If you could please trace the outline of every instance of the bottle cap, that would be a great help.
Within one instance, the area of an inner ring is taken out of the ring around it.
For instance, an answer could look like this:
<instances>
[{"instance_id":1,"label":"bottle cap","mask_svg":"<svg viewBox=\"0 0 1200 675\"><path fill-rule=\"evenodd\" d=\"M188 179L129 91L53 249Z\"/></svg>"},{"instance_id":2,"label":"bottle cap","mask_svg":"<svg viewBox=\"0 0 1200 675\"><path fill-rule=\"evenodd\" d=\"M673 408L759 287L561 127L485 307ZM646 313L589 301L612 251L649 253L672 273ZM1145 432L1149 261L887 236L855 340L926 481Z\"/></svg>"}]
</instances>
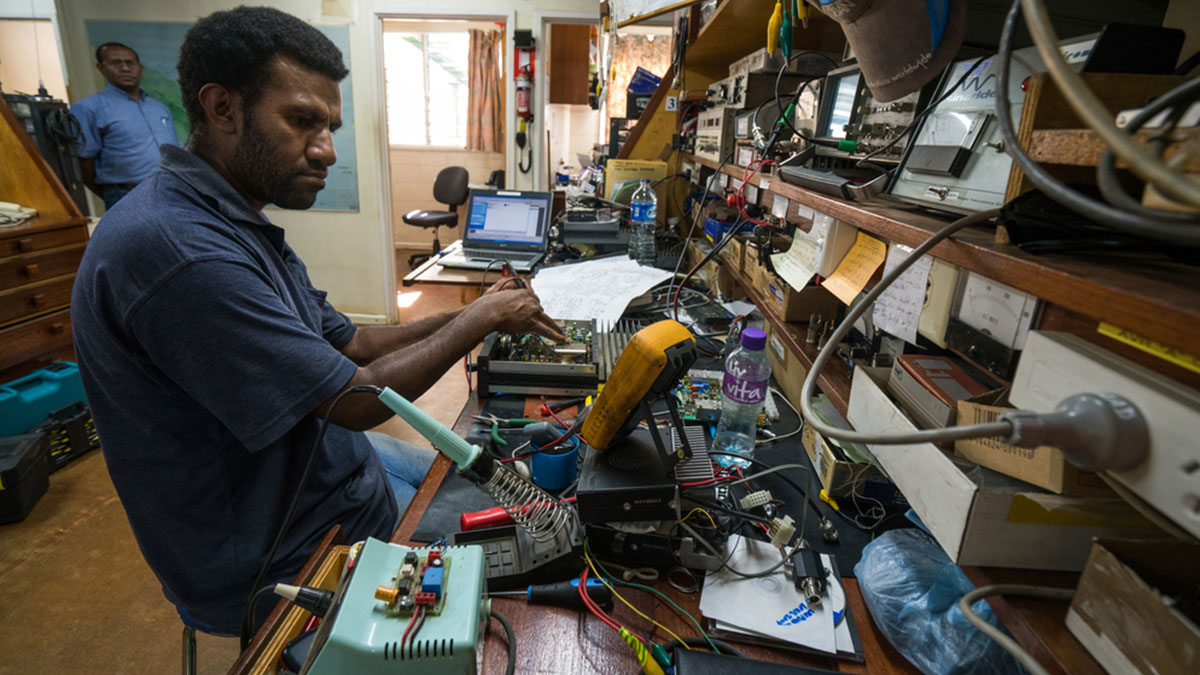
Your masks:
<instances>
[{"instance_id":1,"label":"bottle cap","mask_svg":"<svg viewBox=\"0 0 1200 675\"><path fill-rule=\"evenodd\" d=\"M766 335L763 330L756 328L746 328L741 332L740 344L745 348L751 350L761 350L765 347L766 341Z\"/></svg>"}]
</instances>

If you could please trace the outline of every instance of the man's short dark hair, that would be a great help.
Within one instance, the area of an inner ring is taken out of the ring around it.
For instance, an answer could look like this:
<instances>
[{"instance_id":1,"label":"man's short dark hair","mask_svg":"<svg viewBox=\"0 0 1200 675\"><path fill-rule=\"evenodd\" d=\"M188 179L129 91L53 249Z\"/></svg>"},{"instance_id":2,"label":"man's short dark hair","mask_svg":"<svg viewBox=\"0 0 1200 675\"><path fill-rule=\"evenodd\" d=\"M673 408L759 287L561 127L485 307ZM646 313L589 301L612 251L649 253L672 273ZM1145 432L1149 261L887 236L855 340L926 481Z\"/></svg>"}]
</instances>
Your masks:
<instances>
[{"instance_id":1,"label":"man's short dark hair","mask_svg":"<svg viewBox=\"0 0 1200 675\"><path fill-rule=\"evenodd\" d=\"M339 49L317 29L293 16L272 8L243 6L232 10L217 12L201 19L187 32L178 60L178 80L189 123L193 130L204 127L205 114L198 97L200 89L210 83L218 84L242 96L248 113L269 84L272 62L280 56L339 82L348 74Z\"/></svg>"},{"instance_id":2,"label":"man's short dark hair","mask_svg":"<svg viewBox=\"0 0 1200 675\"><path fill-rule=\"evenodd\" d=\"M121 43L115 42L106 42L98 47L95 52L96 58L96 63L101 65L104 63L102 54L103 50L112 47L122 48L127 50L134 54L136 60L140 63L140 58L135 50Z\"/></svg>"}]
</instances>

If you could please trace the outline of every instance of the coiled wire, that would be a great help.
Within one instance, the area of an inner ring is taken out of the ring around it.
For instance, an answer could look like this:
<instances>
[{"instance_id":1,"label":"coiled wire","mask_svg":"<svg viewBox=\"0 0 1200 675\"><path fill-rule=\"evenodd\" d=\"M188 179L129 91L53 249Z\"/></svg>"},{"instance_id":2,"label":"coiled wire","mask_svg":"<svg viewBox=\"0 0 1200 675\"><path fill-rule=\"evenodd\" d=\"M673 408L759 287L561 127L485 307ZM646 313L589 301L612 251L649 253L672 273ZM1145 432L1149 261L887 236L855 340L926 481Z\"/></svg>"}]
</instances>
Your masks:
<instances>
[{"instance_id":1,"label":"coiled wire","mask_svg":"<svg viewBox=\"0 0 1200 675\"><path fill-rule=\"evenodd\" d=\"M480 486L510 517L536 541L545 542L554 540L558 533L576 520L576 511L572 505L554 497L542 489L500 464L496 465L491 477Z\"/></svg>"}]
</instances>

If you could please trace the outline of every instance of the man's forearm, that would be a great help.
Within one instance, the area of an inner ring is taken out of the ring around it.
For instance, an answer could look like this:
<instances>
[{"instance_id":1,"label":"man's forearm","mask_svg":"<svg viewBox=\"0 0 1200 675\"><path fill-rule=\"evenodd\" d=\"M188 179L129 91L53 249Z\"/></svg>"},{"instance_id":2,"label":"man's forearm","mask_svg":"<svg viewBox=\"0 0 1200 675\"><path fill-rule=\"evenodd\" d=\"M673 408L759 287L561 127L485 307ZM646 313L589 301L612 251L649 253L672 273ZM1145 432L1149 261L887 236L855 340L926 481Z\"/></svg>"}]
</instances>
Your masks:
<instances>
[{"instance_id":1,"label":"man's forearm","mask_svg":"<svg viewBox=\"0 0 1200 675\"><path fill-rule=\"evenodd\" d=\"M94 193L103 199L102 191L95 181L95 162L94 158L80 158L81 176L83 183Z\"/></svg>"},{"instance_id":2,"label":"man's forearm","mask_svg":"<svg viewBox=\"0 0 1200 675\"><path fill-rule=\"evenodd\" d=\"M460 311L449 314L449 319L441 324L446 330L439 332L437 339L420 340L380 357L358 370L346 386L365 384L389 387L410 400L415 400L433 385L447 370L472 349L493 329L494 321L484 313ZM370 401L363 397L349 397L336 410L332 421L344 427L356 430L366 430L378 425L392 416L392 412L376 401ZM317 410L323 416L328 410Z\"/></svg>"},{"instance_id":3,"label":"man's forearm","mask_svg":"<svg viewBox=\"0 0 1200 675\"><path fill-rule=\"evenodd\" d=\"M431 336L461 314L465 308L431 316L415 321L399 325L377 326L360 326L351 340L341 351L359 366L365 366L387 355L410 346Z\"/></svg>"}]
</instances>

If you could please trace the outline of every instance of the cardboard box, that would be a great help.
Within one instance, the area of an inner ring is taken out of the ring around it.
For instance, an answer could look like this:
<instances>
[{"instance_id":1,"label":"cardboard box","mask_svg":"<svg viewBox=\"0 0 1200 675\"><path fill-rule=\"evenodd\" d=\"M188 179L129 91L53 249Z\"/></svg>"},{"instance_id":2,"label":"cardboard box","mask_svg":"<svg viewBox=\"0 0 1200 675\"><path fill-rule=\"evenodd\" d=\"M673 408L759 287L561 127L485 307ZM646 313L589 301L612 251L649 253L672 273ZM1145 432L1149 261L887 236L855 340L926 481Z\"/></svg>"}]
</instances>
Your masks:
<instances>
[{"instance_id":1,"label":"cardboard box","mask_svg":"<svg viewBox=\"0 0 1200 675\"><path fill-rule=\"evenodd\" d=\"M718 252L718 256L725 260L734 270L741 271L742 267L742 257L744 254L744 246L741 242L742 237L735 237Z\"/></svg>"},{"instance_id":2,"label":"cardboard box","mask_svg":"<svg viewBox=\"0 0 1200 675\"><path fill-rule=\"evenodd\" d=\"M800 394L807 371L805 366L787 347L785 342L770 321L764 321L764 328L767 335L767 341L766 352L772 368L772 374L779 385L782 392L787 396L788 400L799 406ZM800 335L801 341L804 336Z\"/></svg>"},{"instance_id":3,"label":"cardboard box","mask_svg":"<svg viewBox=\"0 0 1200 675\"><path fill-rule=\"evenodd\" d=\"M868 448L951 559L957 564L1076 571L1083 569L1093 537L1154 538L1162 533L1122 499L1110 497L1071 497L1053 494L967 461L949 456L930 443L901 445L868 444ZM902 433L917 430L913 423L865 371L857 367L854 372L847 419L856 430L869 433Z\"/></svg>"},{"instance_id":4,"label":"cardboard box","mask_svg":"<svg viewBox=\"0 0 1200 675\"><path fill-rule=\"evenodd\" d=\"M1169 540L1157 542L1099 539L1094 544L1065 621L1070 631L1109 673L1140 673L1162 675L1182 675L1200 672L1200 628L1180 610L1177 601L1185 594L1195 597L1196 571L1200 569L1200 545Z\"/></svg>"},{"instance_id":5,"label":"cardboard box","mask_svg":"<svg viewBox=\"0 0 1200 675\"><path fill-rule=\"evenodd\" d=\"M985 394L988 388L975 380L951 358L916 354L903 354L895 360L887 387L888 392L895 397L923 428L942 428L953 425L957 414L957 401L971 396Z\"/></svg>"},{"instance_id":6,"label":"cardboard box","mask_svg":"<svg viewBox=\"0 0 1200 675\"><path fill-rule=\"evenodd\" d=\"M657 160L641 160L613 159L608 161L605 172L604 197L610 200L619 201L614 198L617 191L621 191L623 198L622 203L628 203L633 189L627 188L623 190L621 188L631 182L635 184L642 179L648 179L652 181L663 178L669 174L666 162ZM660 206L665 205L667 195L665 181L654 188ZM665 219L667 209L661 207L658 211L660 221Z\"/></svg>"},{"instance_id":7,"label":"cardboard box","mask_svg":"<svg viewBox=\"0 0 1200 675\"><path fill-rule=\"evenodd\" d=\"M1109 495L1113 491L1095 473L1081 469L1067 462L1060 451L1050 446L1041 446L1035 449L1021 448L1009 445L996 438L981 438L955 441L955 454L983 466L1058 494L1078 496L1091 495ZM958 425L965 425L994 422L1001 413L1015 409L1008 404L1008 389L1000 389L958 402Z\"/></svg>"},{"instance_id":8,"label":"cardboard box","mask_svg":"<svg viewBox=\"0 0 1200 675\"><path fill-rule=\"evenodd\" d=\"M811 285L799 290L792 288L789 284L768 271L764 268L760 268L759 277L756 287L766 299L766 308L784 321L808 323L812 314L819 314L826 322L836 317L841 304L837 297L822 287Z\"/></svg>"}]
</instances>

